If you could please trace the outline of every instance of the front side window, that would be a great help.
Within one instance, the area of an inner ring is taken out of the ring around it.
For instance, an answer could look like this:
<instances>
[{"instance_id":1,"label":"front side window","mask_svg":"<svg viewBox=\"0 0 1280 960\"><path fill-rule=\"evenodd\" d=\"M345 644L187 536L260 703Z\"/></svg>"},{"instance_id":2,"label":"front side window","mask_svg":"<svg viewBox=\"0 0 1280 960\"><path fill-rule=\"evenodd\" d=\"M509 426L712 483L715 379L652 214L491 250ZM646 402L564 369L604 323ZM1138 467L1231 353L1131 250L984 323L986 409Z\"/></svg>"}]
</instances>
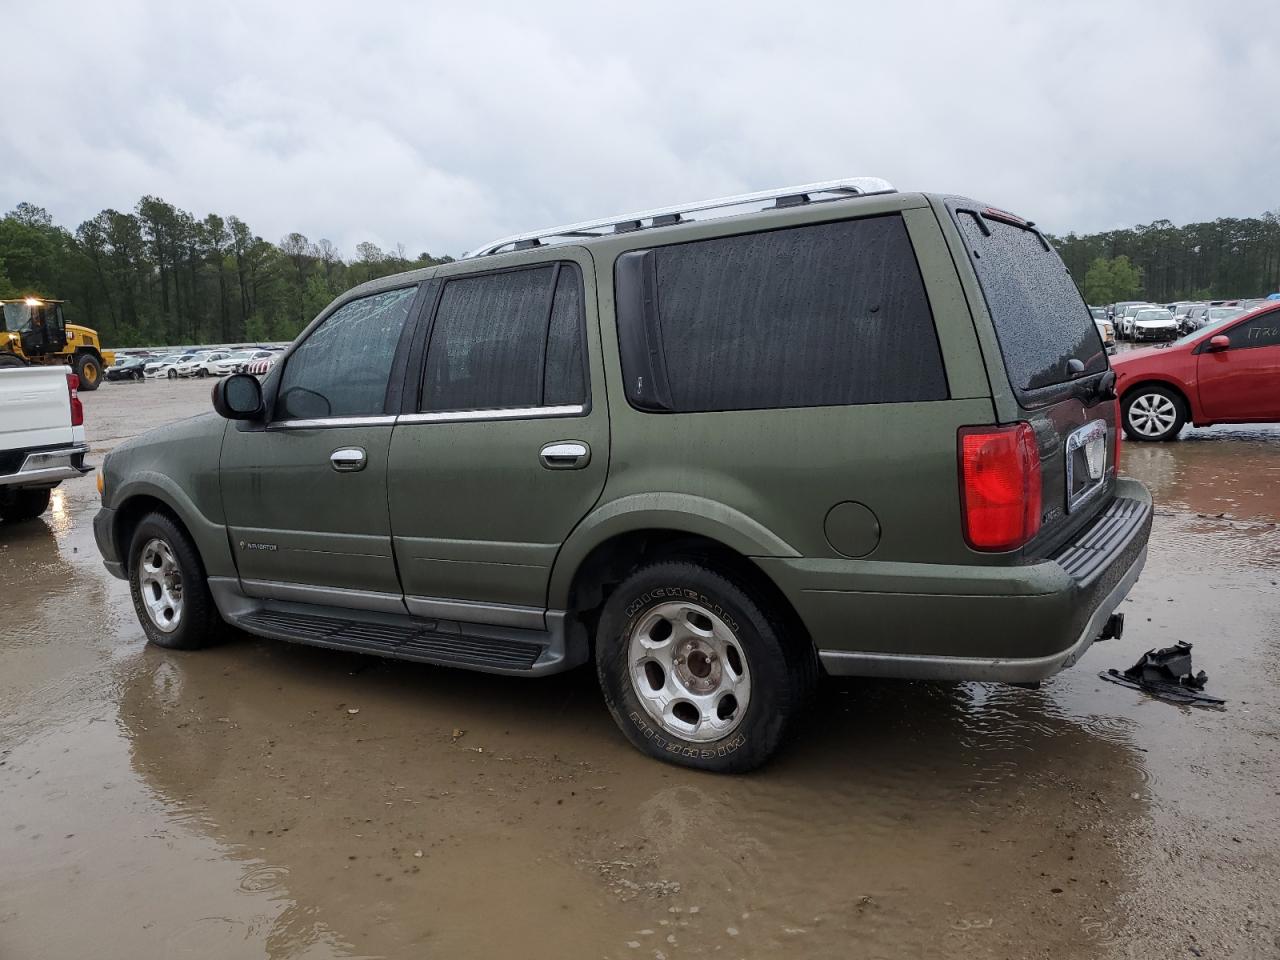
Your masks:
<instances>
[{"instance_id":1,"label":"front side window","mask_svg":"<svg viewBox=\"0 0 1280 960\"><path fill-rule=\"evenodd\" d=\"M618 322L628 400L639 409L672 412L742 410L938 400L948 396L940 350L920 271L902 217L894 215L825 223L665 246L622 254L615 268Z\"/></svg>"},{"instance_id":2,"label":"front side window","mask_svg":"<svg viewBox=\"0 0 1280 960\"><path fill-rule=\"evenodd\" d=\"M411 286L350 301L329 315L289 357L279 384L276 419L283 420L382 415L394 354L417 288Z\"/></svg>"},{"instance_id":3,"label":"front side window","mask_svg":"<svg viewBox=\"0 0 1280 960\"><path fill-rule=\"evenodd\" d=\"M430 334L420 408L424 412L513 409L585 403L586 395L582 278L575 263L554 263L535 267L452 279L445 282Z\"/></svg>"}]
</instances>

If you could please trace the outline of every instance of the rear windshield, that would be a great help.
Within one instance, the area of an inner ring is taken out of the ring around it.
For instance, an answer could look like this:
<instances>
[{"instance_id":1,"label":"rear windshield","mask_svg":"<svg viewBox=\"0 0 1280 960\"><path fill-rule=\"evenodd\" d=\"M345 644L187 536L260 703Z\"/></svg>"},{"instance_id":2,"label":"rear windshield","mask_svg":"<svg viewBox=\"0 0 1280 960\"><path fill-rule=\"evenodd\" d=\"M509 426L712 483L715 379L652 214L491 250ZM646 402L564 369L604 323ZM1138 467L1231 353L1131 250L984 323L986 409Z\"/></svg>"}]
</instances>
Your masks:
<instances>
[{"instance_id":1,"label":"rear windshield","mask_svg":"<svg viewBox=\"0 0 1280 960\"><path fill-rule=\"evenodd\" d=\"M1035 230L984 216L973 208L951 208L962 235L989 308L1011 384L1017 390L1033 390L1107 370L1107 362L1100 336L1080 293L1060 257ZM1084 366L1083 373L1073 372L1069 362L1074 359Z\"/></svg>"}]
</instances>

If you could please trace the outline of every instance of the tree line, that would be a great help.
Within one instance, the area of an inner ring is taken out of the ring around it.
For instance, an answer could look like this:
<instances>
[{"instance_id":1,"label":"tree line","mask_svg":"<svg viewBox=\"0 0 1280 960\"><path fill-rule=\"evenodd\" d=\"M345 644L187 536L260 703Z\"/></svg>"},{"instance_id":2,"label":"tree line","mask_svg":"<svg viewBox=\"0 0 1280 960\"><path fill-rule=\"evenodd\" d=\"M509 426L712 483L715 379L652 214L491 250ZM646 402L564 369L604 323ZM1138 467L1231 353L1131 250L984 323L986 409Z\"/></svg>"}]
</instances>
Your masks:
<instances>
[{"instance_id":1,"label":"tree line","mask_svg":"<svg viewBox=\"0 0 1280 960\"><path fill-rule=\"evenodd\" d=\"M368 242L360 243L350 259L326 238L313 242L300 233L289 233L277 243L267 242L238 217L209 214L201 219L157 197L145 196L130 213L107 209L72 230L56 224L44 208L24 202L0 219L0 297L34 295L67 300L66 319L98 329L108 346L158 345L290 339L336 295L368 279L452 260L423 253L410 260L402 246L387 252ZM1094 234L1051 237L1090 304L1103 304L1132 299L1156 301L1264 296L1280 289L1280 217L1271 211L1257 218L1225 218L1178 227L1167 220Z\"/></svg>"},{"instance_id":2,"label":"tree line","mask_svg":"<svg viewBox=\"0 0 1280 960\"><path fill-rule=\"evenodd\" d=\"M1280 215L1273 211L1256 218L1220 218L1213 221L1176 226L1168 220L1093 234L1051 237L1089 304L1100 305L1125 300L1143 299L1161 303L1176 301L1258 297L1280 290Z\"/></svg>"},{"instance_id":3,"label":"tree line","mask_svg":"<svg viewBox=\"0 0 1280 960\"><path fill-rule=\"evenodd\" d=\"M46 209L24 202L0 219L0 298L31 295L70 301L63 308L67 320L97 329L107 346L145 346L291 339L338 294L370 279L452 260L423 253L410 260L402 246L387 252L370 242L359 243L350 260L327 238L313 242L300 233L289 233L277 243L267 242L238 217L209 214L201 219L157 197L146 196L129 212L106 209L72 230L56 224Z\"/></svg>"}]
</instances>

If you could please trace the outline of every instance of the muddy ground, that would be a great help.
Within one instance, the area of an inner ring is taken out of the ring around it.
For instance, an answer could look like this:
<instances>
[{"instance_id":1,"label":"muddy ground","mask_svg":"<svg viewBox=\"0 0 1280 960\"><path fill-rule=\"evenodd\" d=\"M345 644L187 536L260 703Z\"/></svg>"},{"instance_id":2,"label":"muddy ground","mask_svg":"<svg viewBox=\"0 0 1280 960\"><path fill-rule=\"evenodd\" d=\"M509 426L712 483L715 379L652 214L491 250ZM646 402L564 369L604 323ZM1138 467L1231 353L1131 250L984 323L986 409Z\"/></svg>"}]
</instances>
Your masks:
<instances>
[{"instance_id":1,"label":"muddy ground","mask_svg":"<svg viewBox=\"0 0 1280 960\"><path fill-rule=\"evenodd\" d=\"M538 681L483 676L241 637L215 650L183 655L146 647L123 584L104 573L91 534L96 495L92 477L64 484L44 521L0 530L0 958L620 957L1280 957L1280 427L1190 430L1178 444L1125 446L1123 470L1149 483L1159 503L1148 568L1126 605L1126 637L1096 646L1079 665L1035 691L991 685L853 681L828 684L796 743L762 773L738 778L699 775L644 759L622 740L600 701L590 671ZM95 460L126 436L208 408L205 383L108 384L84 397ZM1187 639L1228 707L1220 713L1172 706L1097 679L1098 670L1132 664L1146 648Z\"/></svg>"}]
</instances>

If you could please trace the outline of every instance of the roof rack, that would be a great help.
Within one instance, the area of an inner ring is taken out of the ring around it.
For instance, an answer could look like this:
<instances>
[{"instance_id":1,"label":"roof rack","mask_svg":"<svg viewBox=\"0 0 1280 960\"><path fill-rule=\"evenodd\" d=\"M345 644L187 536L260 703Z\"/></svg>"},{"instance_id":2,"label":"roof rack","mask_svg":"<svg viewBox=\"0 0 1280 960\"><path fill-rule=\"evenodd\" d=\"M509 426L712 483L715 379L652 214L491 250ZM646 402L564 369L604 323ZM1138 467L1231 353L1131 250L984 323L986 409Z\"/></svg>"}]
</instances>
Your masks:
<instances>
[{"instance_id":1,"label":"roof rack","mask_svg":"<svg viewBox=\"0 0 1280 960\"><path fill-rule=\"evenodd\" d=\"M665 207L657 209L517 234L485 244L466 254L465 258L483 257L508 250L520 250L541 246L549 242L601 237L607 235L682 223L691 214L752 204L782 208L820 200L896 192L895 187L886 180L873 177L856 177L845 179L798 185Z\"/></svg>"}]
</instances>

